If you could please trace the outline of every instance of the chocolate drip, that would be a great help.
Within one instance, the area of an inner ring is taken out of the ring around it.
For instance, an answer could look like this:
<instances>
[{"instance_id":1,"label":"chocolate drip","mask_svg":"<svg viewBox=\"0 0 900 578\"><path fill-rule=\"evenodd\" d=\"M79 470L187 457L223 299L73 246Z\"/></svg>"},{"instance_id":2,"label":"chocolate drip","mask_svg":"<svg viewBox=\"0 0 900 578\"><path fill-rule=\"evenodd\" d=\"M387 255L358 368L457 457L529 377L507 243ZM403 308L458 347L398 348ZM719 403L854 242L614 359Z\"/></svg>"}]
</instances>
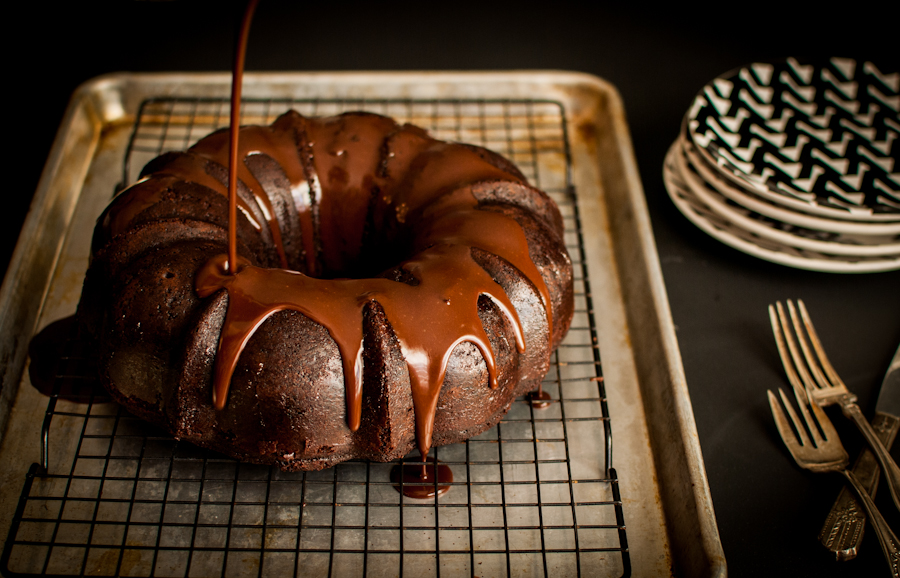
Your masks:
<instances>
[{"instance_id":1,"label":"chocolate drip","mask_svg":"<svg viewBox=\"0 0 900 578\"><path fill-rule=\"evenodd\" d=\"M230 106L229 140L228 159L227 165L229 169L227 186L229 203L228 226L227 269L232 273L236 271L237 263L237 217L236 213L237 195L239 141L238 136L242 88L245 57L250 27L258 0L249 0L241 21L237 40L235 48ZM283 256L283 250L279 249L283 266L286 262Z\"/></svg>"}]
</instances>

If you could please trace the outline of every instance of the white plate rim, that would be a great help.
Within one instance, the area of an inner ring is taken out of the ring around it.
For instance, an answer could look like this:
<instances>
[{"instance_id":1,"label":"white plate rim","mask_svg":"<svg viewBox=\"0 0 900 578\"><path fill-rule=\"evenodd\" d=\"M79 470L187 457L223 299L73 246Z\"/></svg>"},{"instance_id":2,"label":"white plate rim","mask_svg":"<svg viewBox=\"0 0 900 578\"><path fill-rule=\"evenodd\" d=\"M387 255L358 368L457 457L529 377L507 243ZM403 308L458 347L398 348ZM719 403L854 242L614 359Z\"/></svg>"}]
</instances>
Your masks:
<instances>
[{"instance_id":1,"label":"white plate rim","mask_svg":"<svg viewBox=\"0 0 900 578\"><path fill-rule=\"evenodd\" d=\"M670 148L663 166L663 179L668 193L676 207L686 218L710 236L737 250L773 263L811 271L834 273L870 273L892 271L900 268L900 254L892 259L858 261L834 260L794 255L771 250L736 236L717 227L694 210L677 192L680 192L688 196L693 194L684 183L676 181L683 178L677 173L670 155L677 155L677 140Z\"/></svg>"},{"instance_id":2,"label":"white plate rim","mask_svg":"<svg viewBox=\"0 0 900 578\"><path fill-rule=\"evenodd\" d=\"M688 186L693 194L708 207L733 224L750 232L790 246L833 255L860 256L900 255L900 242L894 243L863 245L820 240L808 238L775 228L764 221L758 220L740 213L727 204L727 198L712 186L690 170L692 166L683 154L676 154L674 161L678 171L686 186Z\"/></svg>"},{"instance_id":3,"label":"white plate rim","mask_svg":"<svg viewBox=\"0 0 900 578\"><path fill-rule=\"evenodd\" d=\"M724 196L752 211L790 224L812 229L844 234L868 235L879 236L900 234L900 221L888 222L865 222L830 219L801 212L796 212L757 196L753 191L732 185L723 173L710 169L706 160L698 156L696 145L688 139L683 139L685 154L702 178Z\"/></svg>"}]
</instances>

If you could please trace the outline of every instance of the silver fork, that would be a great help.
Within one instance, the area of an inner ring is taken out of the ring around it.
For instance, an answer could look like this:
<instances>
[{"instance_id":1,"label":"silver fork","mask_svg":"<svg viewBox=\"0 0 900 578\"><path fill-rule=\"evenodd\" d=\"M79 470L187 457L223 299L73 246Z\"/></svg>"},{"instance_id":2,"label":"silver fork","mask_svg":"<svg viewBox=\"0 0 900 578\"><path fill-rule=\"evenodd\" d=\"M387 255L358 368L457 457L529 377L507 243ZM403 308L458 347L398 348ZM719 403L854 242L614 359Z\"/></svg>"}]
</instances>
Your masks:
<instances>
[{"instance_id":1,"label":"silver fork","mask_svg":"<svg viewBox=\"0 0 900 578\"><path fill-rule=\"evenodd\" d=\"M794 393L802 418L802 422L782 389L779 388L780 401L771 390L767 392L769 403L779 434L798 465L813 472L837 472L842 474L856 491L874 529L894 577L900 578L900 543L855 475L847 468L849 458L832 424L825 414L823 409L814 403L809 403L805 392L795 388Z\"/></svg>"},{"instance_id":2,"label":"silver fork","mask_svg":"<svg viewBox=\"0 0 900 578\"><path fill-rule=\"evenodd\" d=\"M805 391L814 405L825 406L839 403L844 415L854 422L878 460L884 472L895 506L900 510L900 469L884 446L856 403L858 397L849 391L829 362L802 300L798 300L796 310L792 301L788 300L787 305L793 330L789 327L787 316L780 302L769 306L770 319L781 359L789 380L795 390ZM798 318L797 309L801 312Z\"/></svg>"}]
</instances>

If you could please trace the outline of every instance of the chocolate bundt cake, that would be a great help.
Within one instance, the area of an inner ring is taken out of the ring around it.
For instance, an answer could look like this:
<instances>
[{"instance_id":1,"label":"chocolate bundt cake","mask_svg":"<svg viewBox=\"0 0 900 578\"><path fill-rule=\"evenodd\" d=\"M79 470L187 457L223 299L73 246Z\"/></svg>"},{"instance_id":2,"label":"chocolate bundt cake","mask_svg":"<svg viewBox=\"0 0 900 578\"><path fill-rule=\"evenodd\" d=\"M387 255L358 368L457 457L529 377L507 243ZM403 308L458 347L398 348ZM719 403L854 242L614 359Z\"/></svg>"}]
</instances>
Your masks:
<instances>
[{"instance_id":1,"label":"chocolate bundt cake","mask_svg":"<svg viewBox=\"0 0 900 578\"><path fill-rule=\"evenodd\" d=\"M498 423L516 397L538 388L549 367L550 355L568 330L573 312L572 266L563 242L562 218L553 200L536 188L506 159L481 147L435 140L422 129L375 114L356 112L328 118L306 118L291 110L269 125L240 128L236 264L228 260L228 130L212 133L184 152L162 154L145 167L138 182L118 195L98 220L77 318L98 354L101 383L131 412L170 431L175 437L252 462L277 465L286 470L320 469L354 457L385 461L401 457L416 446L424 456L431 446L462 441Z\"/></svg>"}]
</instances>

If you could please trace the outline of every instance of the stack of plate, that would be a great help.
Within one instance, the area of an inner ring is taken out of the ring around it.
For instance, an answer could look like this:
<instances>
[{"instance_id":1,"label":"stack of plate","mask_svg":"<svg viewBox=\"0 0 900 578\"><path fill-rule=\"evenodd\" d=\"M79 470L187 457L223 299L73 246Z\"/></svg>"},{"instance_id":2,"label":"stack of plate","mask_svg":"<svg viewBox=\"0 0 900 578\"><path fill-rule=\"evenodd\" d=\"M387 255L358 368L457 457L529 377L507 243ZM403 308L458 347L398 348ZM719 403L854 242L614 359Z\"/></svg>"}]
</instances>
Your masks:
<instances>
[{"instance_id":1,"label":"stack of plate","mask_svg":"<svg viewBox=\"0 0 900 578\"><path fill-rule=\"evenodd\" d=\"M778 63L756 63L715 79L700 91L685 117L682 132L667 154L663 170L667 190L679 210L702 230L731 247L770 261L804 269L834 272L870 272L900 269L900 73L883 71L870 62L835 57L825 62L803 62L791 58Z\"/></svg>"}]
</instances>

